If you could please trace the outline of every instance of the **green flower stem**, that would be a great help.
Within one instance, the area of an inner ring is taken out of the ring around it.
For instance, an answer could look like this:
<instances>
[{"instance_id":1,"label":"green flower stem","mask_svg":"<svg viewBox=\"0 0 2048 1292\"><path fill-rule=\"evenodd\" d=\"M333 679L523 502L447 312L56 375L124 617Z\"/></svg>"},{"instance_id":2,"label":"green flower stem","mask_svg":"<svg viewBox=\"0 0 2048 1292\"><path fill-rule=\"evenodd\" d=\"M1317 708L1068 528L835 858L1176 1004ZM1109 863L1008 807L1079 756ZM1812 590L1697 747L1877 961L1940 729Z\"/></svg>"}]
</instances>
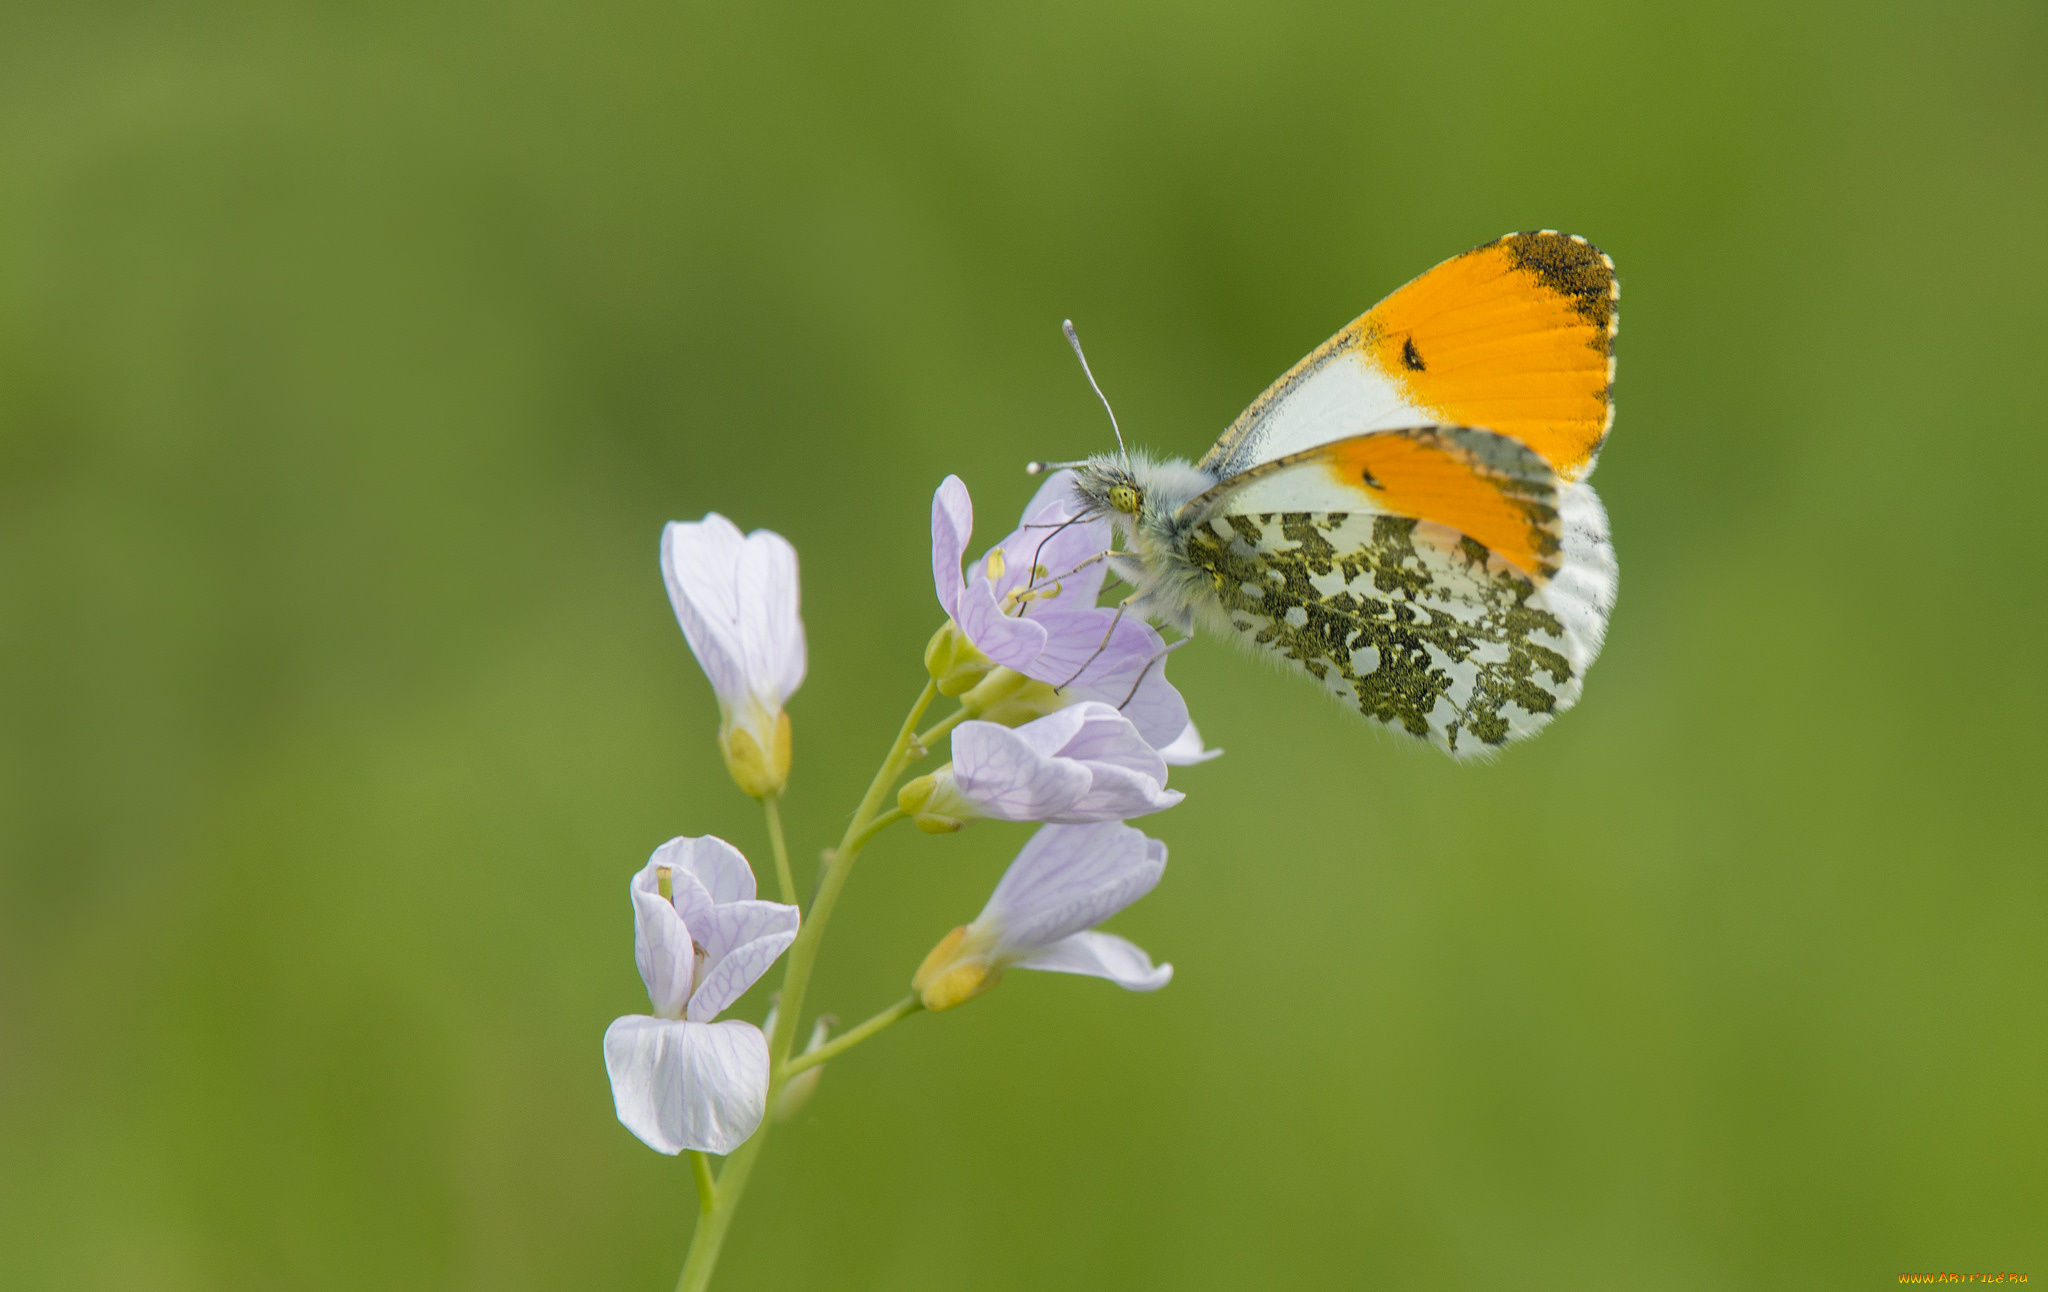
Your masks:
<instances>
[{"instance_id":1,"label":"green flower stem","mask_svg":"<svg viewBox=\"0 0 2048 1292\"><path fill-rule=\"evenodd\" d=\"M820 1047L791 1058L784 1072L785 1079L833 1058L904 1018L924 1008L921 998L914 993Z\"/></svg>"},{"instance_id":2,"label":"green flower stem","mask_svg":"<svg viewBox=\"0 0 2048 1292\"><path fill-rule=\"evenodd\" d=\"M963 702L960 707L926 731L917 735L915 739L918 746L929 749L936 740L945 735L961 722L969 720L977 716L980 710Z\"/></svg>"},{"instance_id":3,"label":"green flower stem","mask_svg":"<svg viewBox=\"0 0 2048 1292\"><path fill-rule=\"evenodd\" d=\"M764 1142L769 1119L764 1117L761 1129L728 1158L718 1181L714 1206L699 1217L685 1262L676 1286L676 1292L703 1292L708 1286L736 1207L754 1163Z\"/></svg>"},{"instance_id":4,"label":"green flower stem","mask_svg":"<svg viewBox=\"0 0 2048 1292\"><path fill-rule=\"evenodd\" d=\"M900 808L892 807L874 819L855 841L854 846L857 849L863 848L873 837L886 827L906 818L906 814Z\"/></svg>"},{"instance_id":5,"label":"green flower stem","mask_svg":"<svg viewBox=\"0 0 2048 1292\"><path fill-rule=\"evenodd\" d=\"M778 1088L802 1015L805 994L822 937L837 900L877 817L882 814L890 791L906 765L916 725L937 694L936 681L927 681L834 853L816 899L790 949L781 992L776 1033L771 1040L772 1084Z\"/></svg>"},{"instance_id":6,"label":"green flower stem","mask_svg":"<svg viewBox=\"0 0 2048 1292\"><path fill-rule=\"evenodd\" d=\"M779 795L771 794L760 799L763 806L782 902L789 905L797 904L796 890L779 812Z\"/></svg>"},{"instance_id":7,"label":"green flower stem","mask_svg":"<svg viewBox=\"0 0 2048 1292\"><path fill-rule=\"evenodd\" d=\"M699 1196L701 1213L710 1213L714 1208L717 1200L715 1184L707 1155L697 1150L688 1150L687 1154L690 1159Z\"/></svg>"},{"instance_id":8,"label":"green flower stem","mask_svg":"<svg viewBox=\"0 0 2048 1292\"><path fill-rule=\"evenodd\" d=\"M883 811L891 789L908 764L918 722L937 695L937 682L929 680L906 718L821 878L816 896L787 955L774 1035L769 1039L771 1062L766 1106L772 1111L791 1072L789 1054L803 1009L804 997L826 925L860 850L875 833L904 814L892 807ZM754 1164L768 1136L773 1117L765 1117L756 1132L729 1157L716 1182L713 1206L699 1217L676 1292L702 1292L708 1285L726 1234ZM770 828L779 840L779 822Z\"/></svg>"}]
</instances>

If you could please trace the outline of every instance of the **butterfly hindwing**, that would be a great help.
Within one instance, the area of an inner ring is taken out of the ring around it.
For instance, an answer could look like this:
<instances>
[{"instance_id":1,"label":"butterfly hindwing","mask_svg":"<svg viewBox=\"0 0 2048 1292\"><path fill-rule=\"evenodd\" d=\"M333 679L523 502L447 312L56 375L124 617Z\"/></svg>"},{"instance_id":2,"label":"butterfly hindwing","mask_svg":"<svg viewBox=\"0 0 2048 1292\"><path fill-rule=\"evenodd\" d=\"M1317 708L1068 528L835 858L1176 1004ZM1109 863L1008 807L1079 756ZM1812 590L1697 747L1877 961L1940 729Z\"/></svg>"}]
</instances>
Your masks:
<instances>
[{"instance_id":1,"label":"butterfly hindwing","mask_svg":"<svg viewBox=\"0 0 2048 1292\"><path fill-rule=\"evenodd\" d=\"M1482 754L1533 733L1577 699L1584 671L1598 650L1614 591L1614 565L1603 513L1589 487L1560 480L1537 454L1510 437L1461 427L1429 427L1356 436L1266 464L1189 504L1181 551L1186 561L1207 574L1215 596L1207 617L1253 648L1270 652L1317 680L1368 718L1433 742L1458 757Z\"/></svg>"},{"instance_id":2,"label":"butterfly hindwing","mask_svg":"<svg viewBox=\"0 0 2048 1292\"><path fill-rule=\"evenodd\" d=\"M1369 510L1437 522L1473 538L1528 573L1546 577L1556 569L1559 549L1557 502L1558 478L1541 457L1517 440L1490 431L1458 426L1425 426L1373 432L1347 437L1269 461L1227 480L1187 505L1190 517L1226 506L1230 511Z\"/></svg>"},{"instance_id":3,"label":"butterfly hindwing","mask_svg":"<svg viewBox=\"0 0 2048 1292\"><path fill-rule=\"evenodd\" d=\"M1618 324L1618 285L1611 260L1584 239L1551 231L1511 234L1439 265L1396 291L1292 368L1242 414L1200 463L1213 474L1226 478L1271 460L1363 431L1435 423L1479 425L1513 436L1533 448L1564 481L1583 478L1613 420L1613 340Z\"/></svg>"}]
</instances>

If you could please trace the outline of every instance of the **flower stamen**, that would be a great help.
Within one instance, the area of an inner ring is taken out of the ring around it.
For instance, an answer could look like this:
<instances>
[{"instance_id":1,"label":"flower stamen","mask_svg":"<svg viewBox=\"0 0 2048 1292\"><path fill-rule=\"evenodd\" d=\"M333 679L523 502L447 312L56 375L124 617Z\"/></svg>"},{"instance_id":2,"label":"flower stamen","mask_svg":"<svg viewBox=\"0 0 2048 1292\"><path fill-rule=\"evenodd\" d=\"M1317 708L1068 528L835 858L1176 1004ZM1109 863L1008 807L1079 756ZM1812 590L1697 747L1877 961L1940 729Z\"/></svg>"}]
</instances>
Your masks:
<instances>
[{"instance_id":1,"label":"flower stamen","mask_svg":"<svg viewBox=\"0 0 2048 1292\"><path fill-rule=\"evenodd\" d=\"M1013 589L1005 595L1001 605L1006 614L1015 610L1014 617L1023 618L1030 601L1058 599L1062 592L1064 583L1055 583L1049 586L1037 588L1029 587Z\"/></svg>"}]
</instances>

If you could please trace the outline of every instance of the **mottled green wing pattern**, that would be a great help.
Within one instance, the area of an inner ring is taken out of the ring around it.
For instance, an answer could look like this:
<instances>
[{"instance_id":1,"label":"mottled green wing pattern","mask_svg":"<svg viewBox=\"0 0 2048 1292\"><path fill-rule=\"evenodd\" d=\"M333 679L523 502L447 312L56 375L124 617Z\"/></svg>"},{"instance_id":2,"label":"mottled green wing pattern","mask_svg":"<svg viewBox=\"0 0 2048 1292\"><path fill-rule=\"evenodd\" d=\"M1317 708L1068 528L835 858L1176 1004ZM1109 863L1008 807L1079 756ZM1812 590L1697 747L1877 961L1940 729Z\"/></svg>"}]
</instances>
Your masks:
<instances>
[{"instance_id":1,"label":"mottled green wing pattern","mask_svg":"<svg viewBox=\"0 0 2048 1292\"><path fill-rule=\"evenodd\" d=\"M1209 616L1226 624L1251 648L1272 652L1319 681L1369 719L1436 744L1456 757L1483 755L1536 731L1578 698L1583 671L1597 651L1612 595L1611 557L1601 516L1594 565L1604 556L1605 581L1574 578L1538 582L1484 546L1443 526L1405 517L1359 512L1268 512L1217 515L1189 531L1183 551L1188 561L1209 573L1217 598Z\"/></svg>"}]
</instances>

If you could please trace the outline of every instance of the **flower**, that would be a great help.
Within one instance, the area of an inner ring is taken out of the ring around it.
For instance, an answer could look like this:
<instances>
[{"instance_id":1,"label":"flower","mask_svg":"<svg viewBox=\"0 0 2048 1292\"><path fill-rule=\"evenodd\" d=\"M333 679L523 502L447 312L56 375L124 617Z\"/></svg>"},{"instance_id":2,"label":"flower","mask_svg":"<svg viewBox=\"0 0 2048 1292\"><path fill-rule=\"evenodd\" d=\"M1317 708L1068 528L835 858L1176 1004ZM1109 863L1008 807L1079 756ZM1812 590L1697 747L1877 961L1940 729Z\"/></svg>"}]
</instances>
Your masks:
<instances>
[{"instance_id":1,"label":"flower","mask_svg":"<svg viewBox=\"0 0 2048 1292\"><path fill-rule=\"evenodd\" d=\"M911 981L927 1009L942 1010L963 1003L995 986L1007 968L1016 967L1104 977L1130 990L1149 991L1165 986L1172 976L1172 965L1154 966L1145 952L1127 940L1091 928L1148 893L1162 877L1167 855L1165 845L1120 822L1044 826L1030 839L1004 875L976 921L952 930L928 955Z\"/></svg>"},{"instance_id":2,"label":"flower","mask_svg":"<svg viewBox=\"0 0 2048 1292\"><path fill-rule=\"evenodd\" d=\"M1069 471L1051 475L1026 510L1020 526L982 556L963 578L961 566L973 527L972 501L960 479L949 475L934 494L932 524L934 587L951 623L928 647L927 665L950 695L974 685L967 698L988 717L1006 720L1030 718L1079 700L1101 700L1119 708L1155 748L1173 742L1188 725L1186 703L1164 676L1164 640L1144 621L1095 604L1104 580L1112 529L1106 517L1086 518Z\"/></svg>"},{"instance_id":3,"label":"flower","mask_svg":"<svg viewBox=\"0 0 2048 1292\"><path fill-rule=\"evenodd\" d=\"M899 792L898 805L929 833L957 830L969 818L1072 823L1118 820L1147 815L1176 805L1185 795L1165 788L1167 761L1142 738L1134 724L1107 703L1084 701L1012 729L986 720L962 723L952 734L953 761L936 772L911 781Z\"/></svg>"},{"instance_id":4,"label":"flower","mask_svg":"<svg viewBox=\"0 0 2048 1292\"><path fill-rule=\"evenodd\" d=\"M620 1122L651 1147L671 1155L690 1148L724 1155L749 1138L763 1117L769 1080L768 1044L760 1029L742 1020L712 1021L770 967L798 934L798 908L755 899L755 879L742 853L720 838L674 838L660 847L630 884L635 920L635 957L655 1014L615 1019L604 1036L604 1052Z\"/></svg>"},{"instance_id":5,"label":"flower","mask_svg":"<svg viewBox=\"0 0 2048 1292\"><path fill-rule=\"evenodd\" d=\"M797 557L787 539L764 529L745 536L726 518L713 512L698 522L670 522L664 529L660 551L663 576L678 622L717 696L721 715L719 742L729 770L744 792L757 798L780 793L786 782L791 754L790 722L782 707L805 678L806 646L800 614Z\"/></svg>"}]
</instances>

